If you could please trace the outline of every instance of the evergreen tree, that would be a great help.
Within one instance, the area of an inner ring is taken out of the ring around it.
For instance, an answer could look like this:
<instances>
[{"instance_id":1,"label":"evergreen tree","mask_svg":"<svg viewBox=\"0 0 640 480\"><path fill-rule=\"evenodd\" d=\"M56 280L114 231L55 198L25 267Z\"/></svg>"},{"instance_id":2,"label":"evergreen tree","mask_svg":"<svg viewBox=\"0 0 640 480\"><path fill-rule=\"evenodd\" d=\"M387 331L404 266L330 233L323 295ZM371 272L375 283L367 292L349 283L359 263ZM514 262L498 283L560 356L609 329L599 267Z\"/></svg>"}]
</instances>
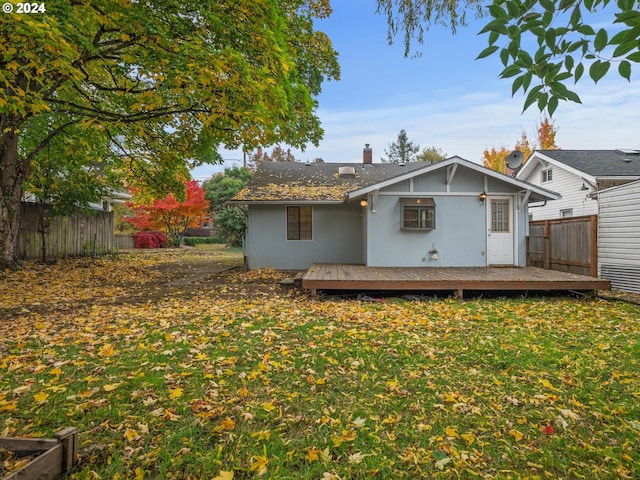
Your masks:
<instances>
[{"instance_id":1,"label":"evergreen tree","mask_svg":"<svg viewBox=\"0 0 640 480\"><path fill-rule=\"evenodd\" d=\"M407 163L416 161L420 147L409 140L406 132L403 128L399 133L396 141L389 144L389 150L385 149L386 159L384 158L381 160L386 163Z\"/></svg>"}]
</instances>

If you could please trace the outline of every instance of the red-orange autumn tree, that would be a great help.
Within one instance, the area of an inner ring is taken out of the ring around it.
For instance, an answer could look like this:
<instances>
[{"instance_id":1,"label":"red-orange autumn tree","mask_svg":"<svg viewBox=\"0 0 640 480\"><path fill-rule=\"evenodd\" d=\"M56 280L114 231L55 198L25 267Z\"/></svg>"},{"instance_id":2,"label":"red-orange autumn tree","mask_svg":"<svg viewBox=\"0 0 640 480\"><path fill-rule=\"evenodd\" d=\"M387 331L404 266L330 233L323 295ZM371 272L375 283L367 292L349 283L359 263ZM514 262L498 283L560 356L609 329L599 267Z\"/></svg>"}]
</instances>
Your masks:
<instances>
[{"instance_id":1,"label":"red-orange autumn tree","mask_svg":"<svg viewBox=\"0 0 640 480\"><path fill-rule=\"evenodd\" d=\"M175 245L179 245L185 230L190 227L197 227L204 216L208 215L208 206L203 189L196 180L185 182L186 191L185 200L180 202L171 193L161 199L154 199L151 204L146 205L142 204L129 203L128 206L134 211L133 215L125 220L141 230L160 230L166 233Z\"/></svg>"},{"instance_id":2,"label":"red-orange autumn tree","mask_svg":"<svg viewBox=\"0 0 640 480\"><path fill-rule=\"evenodd\" d=\"M524 130L521 135L521 139L515 144L514 150L520 150L523 154L523 162L527 160L534 150L555 150L559 149L555 142L555 138L558 130L546 115L538 126L537 133L537 142L531 144ZM486 148L483 153L483 165L494 170L504 173L506 172L506 165L505 160L512 150L504 146L497 147L491 147L491 149Z\"/></svg>"}]
</instances>

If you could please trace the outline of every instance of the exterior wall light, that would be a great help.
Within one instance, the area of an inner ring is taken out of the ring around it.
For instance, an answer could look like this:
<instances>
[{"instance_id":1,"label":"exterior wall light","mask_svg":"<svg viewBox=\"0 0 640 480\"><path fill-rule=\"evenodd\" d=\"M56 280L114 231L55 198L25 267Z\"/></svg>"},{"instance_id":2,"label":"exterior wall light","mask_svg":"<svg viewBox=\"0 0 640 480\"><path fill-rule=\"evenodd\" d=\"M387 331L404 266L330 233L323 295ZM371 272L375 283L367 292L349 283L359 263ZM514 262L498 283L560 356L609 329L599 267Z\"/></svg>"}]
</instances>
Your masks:
<instances>
[{"instance_id":1,"label":"exterior wall light","mask_svg":"<svg viewBox=\"0 0 640 480\"><path fill-rule=\"evenodd\" d=\"M479 194L478 199L483 203L484 203L487 197L487 193L485 192L483 192Z\"/></svg>"},{"instance_id":2,"label":"exterior wall light","mask_svg":"<svg viewBox=\"0 0 640 480\"><path fill-rule=\"evenodd\" d=\"M360 201L360 206L362 207L366 207L367 205L367 201L368 200L364 199Z\"/></svg>"}]
</instances>

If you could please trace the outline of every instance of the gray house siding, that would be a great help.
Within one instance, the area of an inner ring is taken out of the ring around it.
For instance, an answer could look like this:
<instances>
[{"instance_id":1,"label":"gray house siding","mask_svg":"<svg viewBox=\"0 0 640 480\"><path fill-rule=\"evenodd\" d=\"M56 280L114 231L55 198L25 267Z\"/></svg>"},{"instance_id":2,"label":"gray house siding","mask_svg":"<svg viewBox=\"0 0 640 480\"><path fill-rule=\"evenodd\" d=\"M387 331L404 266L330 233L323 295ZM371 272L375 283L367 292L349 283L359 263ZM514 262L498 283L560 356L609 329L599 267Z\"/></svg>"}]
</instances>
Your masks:
<instances>
[{"instance_id":1,"label":"gray house siding","mask_svg":"<svg viewBox=\"0 0 640 480\"><path fill-rule=\"evenodd\" d=\"M273 268L280 270L300 270L309 268L312 263L363 263L362 214L362 207L355 203L347 205L328 205L316 204L312 206L312 240L287 240L287 228L286 205L249 205L248 224L245 250L248 260L248 269ZM299 205L291 202L292 206Z\"/></svg>"},{"instance_id":2,"label":"gray house siding","mask_svg":"<svg viewBox=\"0 0 640 480\"><path fill-rule=\"evenodd\" d=\"M485 252L486 246L486 216L484 207L475 196L463 197L455 196L441 196L429 194L436 204L435 229L426 232L406 231L401 230L401 215L400 196L379 195L375 213L368 212L367 231L368 242L367 261L368 266L486 266ZM429 251L433 249L438 250L438 260L432 260Z\"/></svg>"},{"instance_id":3,"label":"gray house siding","mask_svg":"<svg viewBox=\"0 0 640 480\"><path fill-rule=\"evenodd\" d=\"M611 281L613 288L631 292L640 293L640 180L617 187L601 191L599 195L598 244L598 257L599 275Z\"/></svg>"}]
</instances>

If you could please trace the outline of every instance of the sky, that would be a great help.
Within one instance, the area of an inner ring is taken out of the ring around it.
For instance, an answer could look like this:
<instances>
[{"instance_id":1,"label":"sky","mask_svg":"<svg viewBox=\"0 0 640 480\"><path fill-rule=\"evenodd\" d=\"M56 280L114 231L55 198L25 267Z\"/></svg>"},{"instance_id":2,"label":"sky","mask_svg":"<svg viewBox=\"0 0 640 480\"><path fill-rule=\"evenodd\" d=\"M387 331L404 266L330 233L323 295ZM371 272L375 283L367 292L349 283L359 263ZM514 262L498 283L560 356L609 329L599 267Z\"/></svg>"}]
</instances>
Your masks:
<instances>
[{"instance_id":1,"label":"sky","mask_svg":"<svg viewBox=\"0 0 640 480\"><path fill-rule=\"evenodd\" d=\"M480 164L483 151L493 146L513 148L524 130L530 140L537 139L537 128L543 116L534 105L523 113L524 96L521 91L511 97L511 81L498 79L502 66L497 56L474 60L487 45L487 35L476 35L487 21L473 19L455 34L443 27L433 27L426 33L424 44L414 47L422 56L405 58L402 37L398 37L393 45L388 45L386 17L375 13L376 0L333 0L333 15L316 23L316 29L327 33L340 57L341 77L339 81L325 82L318 100L317 114L325 131L323 139L317 147L310 145L303 151L293 150L297 159L304 161L321 158L326 162L361 162L364 144L371 144L374 163L380 162L402 128L406 131L409 139L422 148L437 147L449 157L455 155ZM640 73L635 66L630 82L619 77L614 65L607 76L595 86L587 73L574 88L583 104L561 102L552 119L557 130L556 143L561 149L593 149L640 148ZM204 165L191 171L194 179L203 180L227 167L242 166L242 152L220 150L225 162L223 166Z\"/></svg>"}]
</instances>

